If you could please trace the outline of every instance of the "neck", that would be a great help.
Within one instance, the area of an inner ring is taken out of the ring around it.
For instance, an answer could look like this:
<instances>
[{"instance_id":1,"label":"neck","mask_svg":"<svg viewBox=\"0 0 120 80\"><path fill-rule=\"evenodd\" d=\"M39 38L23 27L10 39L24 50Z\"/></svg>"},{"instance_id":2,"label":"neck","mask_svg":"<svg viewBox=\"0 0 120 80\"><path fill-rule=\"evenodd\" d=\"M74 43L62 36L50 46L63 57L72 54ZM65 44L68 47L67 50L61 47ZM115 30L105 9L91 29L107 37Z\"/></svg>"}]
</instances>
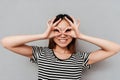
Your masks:
<instances>
[{"instance_id":1,"label":"neck","mask_svg":"<svg viewBox=\"0 0 120 80\"><path fill-rule=\"evenodd\" d=\"M56 48L54 50L58 52L61 52L62 53L68 50L67 47L62 47L56 46Z\"/></svg>"}]
</instances>

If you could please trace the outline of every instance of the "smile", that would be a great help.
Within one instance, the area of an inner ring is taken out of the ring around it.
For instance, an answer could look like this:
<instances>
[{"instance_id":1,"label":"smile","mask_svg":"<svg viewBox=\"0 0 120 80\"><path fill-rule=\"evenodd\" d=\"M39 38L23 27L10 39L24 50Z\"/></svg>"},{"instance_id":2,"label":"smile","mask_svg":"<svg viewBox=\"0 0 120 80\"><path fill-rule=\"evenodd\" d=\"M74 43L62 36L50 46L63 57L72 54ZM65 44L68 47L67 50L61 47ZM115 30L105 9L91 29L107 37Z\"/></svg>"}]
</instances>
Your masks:
<instances>
[{"instance_id":1,"label":"smile","mask_svg":"<svg viewBox=\"0 0 120 80\"><path fill-rule=\"evenodd\" d=\"M59 42L64 44L65 43L67 42L67 39L59 39Z\"/></svg>"}]
</instances>

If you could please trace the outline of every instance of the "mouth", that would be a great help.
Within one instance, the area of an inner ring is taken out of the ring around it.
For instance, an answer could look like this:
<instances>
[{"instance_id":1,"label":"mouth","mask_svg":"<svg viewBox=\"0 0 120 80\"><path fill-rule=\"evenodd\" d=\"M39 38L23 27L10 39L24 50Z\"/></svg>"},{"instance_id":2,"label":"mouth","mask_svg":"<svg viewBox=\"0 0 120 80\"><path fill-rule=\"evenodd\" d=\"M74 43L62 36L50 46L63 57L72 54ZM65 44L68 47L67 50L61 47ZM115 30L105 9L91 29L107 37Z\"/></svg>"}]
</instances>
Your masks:
<instances>
[{"instance_id":1,"label":"mouth","mask_svg":"<svg viewBox=\"0 0 120 80\"><path fill-rule=\"evenodd\" d=\"M65 44L67 41L67 39L59 39L59 42L63 44Z\"/></svg>"}]
</instances>

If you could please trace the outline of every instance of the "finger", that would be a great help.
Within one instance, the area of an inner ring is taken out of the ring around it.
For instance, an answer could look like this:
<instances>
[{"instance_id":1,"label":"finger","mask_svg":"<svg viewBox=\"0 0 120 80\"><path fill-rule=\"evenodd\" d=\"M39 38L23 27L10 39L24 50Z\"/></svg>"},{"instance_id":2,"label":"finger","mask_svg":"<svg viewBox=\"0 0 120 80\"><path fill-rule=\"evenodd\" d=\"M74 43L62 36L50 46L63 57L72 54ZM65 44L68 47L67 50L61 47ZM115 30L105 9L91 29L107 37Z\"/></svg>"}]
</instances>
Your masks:
<instances>
[{"instance_id":1,"label":"finger","mask_svg":"<svg viewBox=\"0 0 120 80\"><path fill-rule=\"evenodd\" d=\"M53 18L49 20L48 19L47 26L51 26L53 21L54 21L56 17Z\"/></svg>"},{"instance_id":2,"label":"finger","mask_svg":"<svg viewBox=\"0 0 120 80\"><path fill-rule=\"evenodd\" d=\"M47 24L50 25L51 21L52 20L48 20Z\"/></svg>"},{"instance_id":3,"label":"finger","mask_svg":"<svg viewBox=\"0 0 120 80\"><path fill-rule=\"evenodd\" d=\"M50 26L49 22L47 22L47 23L47 27L49 30Z\"/></svg>"},{"instance_id":4,"label":"finger","mask_svg":"<svg viewBox=\"0 0 120 80\"><path fill-rule=\"evenodd\" d=\"M53 35L56 37L59 37L61 34L62 33L58 33Z\"/></svg>"},{"instance_id":5,"label":"finger","mask_svg":"<svg viewBox=\"0 0 120 80\"><path fill-rule=\"evenodd\" d=\"M72 29L72 27L67 27L66 29L65 27L64 34L66 32L70 32Z\"/></svg>"},{"instance_id":6,"label":"finger","mask_svg":"<svg viewBox=\"0 0 120 80\"><path fill-rule=\"evenodd\" d=\"M56 29L60 30L60 28L58 27L54 27L54 29Z\"/></svg>"},{"instance_id":7,"label":"finger","mask_svg":"<svg viewBox=\"0 0 120 80\"><path fill-rule=\"evenodd\" d=\"M48 21L49 26L51 24L52 24L56 17L53 18L49 20Z\"/></svg>"},{"instance_id":8,"label":"finger","mask_svg":"<svg viewBox=\"0 0 120 80\"><path fill-rule=\"evenodd\" d=\"M71 37L73 36L69 33L65 33L63 34L69 37Z\"/></svg>"},{"instance_id":9,"label":"finger","mask_svg":"<svg viewBox=\"0 0 120 80\"><path fill-rule=\"evenodd\" d=\"M80 24L80 20L78 18L77 20L72 16L70 16L74 22L74 24L78 25L79 27Z\"/></svg>"},{"instance_id":10,"label":"finger","mask_svg":"<svg viewBox=\"0 0 120 80\"><path fill-rule=\"evenodd\" d=\"M74 17L73 16L69 16L72 18L74 24L76 22Z\"/></svg>"},{"instance_id":11,"label":"finger","mask_svg":"<svg viewBox=\"0 0 120 80\"><path fill-rule=\"evenodd\" d=\"M51 31L55 28L51 26L48 20L47 25L47 30L49 31Z\"/></svg>"},{"instance_id":12,"label":"finger","mask_svg":"<svg viewBox=\"0 0 120 80\"><path fill-rule=\"evenodd\" d=\"M55 34L58 36L62 34L63 33L57 33L59 34Z\"/></svg>"},{"instance_id":13,"label":"finger","mask_svg":"<svg viewBox=\"0 0 120 80\"><path fill-rule=\"evenodd\" d=\"M61 17L58 21L53 24L53 26L55 26L61 21Z\"/></svg>"},{"instance_id":14,"label":"finger","mask_svg":"<svg viewBox=\"0 0 120 80\"><path fill-rule=\"evenodd\" d=\"M72 29L72 27L66 27L65 30L70 29Z\"/></svg>"},{"instance_id":15,"label":"finger","mask_svg":"<svg viewBox=\"0 0 120 80\"><path fill-rule=\"evenodd\" d=\"M65 18L69 23L70 25L74 25L73 24L66 16Z\"/></svg>"},{"instance_id":16,"label":"finger","mask_svg":"<svg viewBox=\"0 0 120 80\"><path fill-rule=\"evenodd\" d=\"M54 27L53 30L55 32L61 32L61 31L58 27Z\"/></svg>"},{"instance_id":17,"label":"finger","mask_svg":"<svg viewBox=\"0 0 120 80\"><path fill-rule=\"evenodd\" d=\"M53 22L54 21L56 17L54 17L51 21L52 24Z\"/></svg>"},{"instance_id":18,"label":"finger","mask_svg":"<svg viewBox=\"0 0 120 80\"><path fill-rule=\"evenodd\" d=\"M80 21L79 18L76 22L77 26L80 26Z\"/></svg>"}]
</instances>

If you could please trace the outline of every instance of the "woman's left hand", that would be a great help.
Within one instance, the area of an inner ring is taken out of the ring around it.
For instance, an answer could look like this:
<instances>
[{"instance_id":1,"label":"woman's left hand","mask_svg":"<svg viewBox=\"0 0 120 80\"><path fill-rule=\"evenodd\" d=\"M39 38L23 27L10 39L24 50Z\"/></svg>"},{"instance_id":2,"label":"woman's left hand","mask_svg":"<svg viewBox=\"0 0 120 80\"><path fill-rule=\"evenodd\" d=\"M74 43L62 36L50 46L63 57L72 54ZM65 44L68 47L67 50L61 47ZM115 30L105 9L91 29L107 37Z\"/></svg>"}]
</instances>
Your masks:
<instances>
[{"instance_id":1,"label":"woman's left hand","mask_svg":"<svg viewBox=\"0 0 120 80\"><path fill-rule=\"evenodd\" d=\"M68 35L74 38L80 38L80 32L79 32L80 20L76 20L73 17L71 17L73 19L73 23L66 17L65 18L69 23L70 24L70 27L68 29L66 29L66 31L69 29L70 31L69 32L65 32L66 35ZM70 29L71 29L71 30Z\"/></svg>"}]
</instances>

